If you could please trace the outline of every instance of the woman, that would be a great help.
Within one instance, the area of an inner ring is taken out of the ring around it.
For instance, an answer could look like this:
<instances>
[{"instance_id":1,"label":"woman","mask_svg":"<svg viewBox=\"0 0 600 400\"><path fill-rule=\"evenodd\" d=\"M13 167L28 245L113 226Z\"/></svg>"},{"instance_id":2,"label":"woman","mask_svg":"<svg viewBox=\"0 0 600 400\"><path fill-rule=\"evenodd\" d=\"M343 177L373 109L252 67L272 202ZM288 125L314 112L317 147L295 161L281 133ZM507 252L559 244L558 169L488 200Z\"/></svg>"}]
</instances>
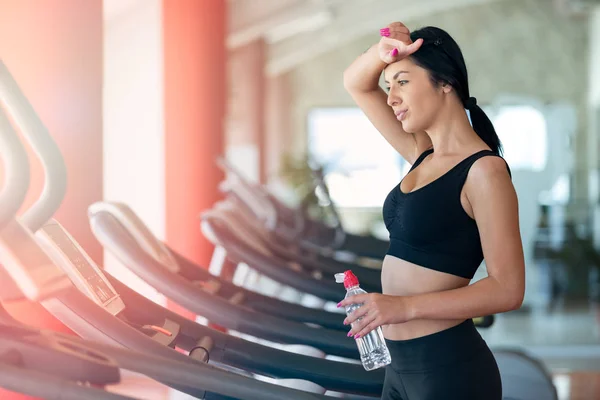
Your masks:
<instances>
[{"instance_id":1,"label":"woman","mask_svg":"<svg viewBox=\"0 0 600 400\"><path fill-rule=\"evenodd\" d=\"M381 31L382 38L355 61L344 73L344 85L355 101L382 135L412 166L411 170L389 194L383 206L384 219L390 234L390 246L382 267L382 294L373 293L351 297L341 302L338 307L360 302L365 304L345 320L352 328L348 335L357 338L382 325L393 363L386 368L383 399L424 400L437 399L501 399L501 381L494 357L474 326L471 318L514 310L521 306L524 294L524 260L519 230L517 198L507 164L500 156L501 144L489 119L470 95L466 67L460 48L448 33L438 28L428 27L411 33L402 23L393 23ZM488 276L471 285L470 280L485 257ZM382 71L388 88L387 96L377 85Z\"/></svg>"}]
</instances>

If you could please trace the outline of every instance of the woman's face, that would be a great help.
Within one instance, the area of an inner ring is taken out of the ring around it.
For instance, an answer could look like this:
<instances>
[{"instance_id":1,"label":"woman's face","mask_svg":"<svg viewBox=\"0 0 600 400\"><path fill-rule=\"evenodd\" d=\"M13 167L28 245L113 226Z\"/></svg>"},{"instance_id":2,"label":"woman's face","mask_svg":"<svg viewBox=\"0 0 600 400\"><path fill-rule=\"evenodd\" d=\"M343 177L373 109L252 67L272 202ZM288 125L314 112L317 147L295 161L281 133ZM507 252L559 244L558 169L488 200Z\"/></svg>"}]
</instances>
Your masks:
<instances>
[{"instance_id":1,"label":"woman's face","mask_svg":"<svg viewBox=\"0 0 600 400\"><path fill-rule=\"evenodd\" d=\"M439 109L442 105L443 97L443 92L440 87L435 87L430 78L428 71L418 66L409 57L387 66L384 72L384 76L388 92L388 105L392 108L394 113L406 132L413 133L425 131L433 122Z\"/></svg>"}]
</instances>

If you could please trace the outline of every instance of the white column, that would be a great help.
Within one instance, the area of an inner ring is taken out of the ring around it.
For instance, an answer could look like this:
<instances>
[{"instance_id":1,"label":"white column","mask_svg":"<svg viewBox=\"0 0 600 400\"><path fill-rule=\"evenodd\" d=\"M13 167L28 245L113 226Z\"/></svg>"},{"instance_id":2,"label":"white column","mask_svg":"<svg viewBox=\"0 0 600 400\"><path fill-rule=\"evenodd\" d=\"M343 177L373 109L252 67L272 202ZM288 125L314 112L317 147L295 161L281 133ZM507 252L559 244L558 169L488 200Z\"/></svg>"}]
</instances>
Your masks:
<instances>
[{"instance_id":1,"label":"white column","mask_svg":"<svg viewBox=\"0 0 600 400\"><path fill-rule=\"evenodd\" d=\"M108 201L120 201L130 206L160 239L165 239L165 196L164 135L162 17L162 0L104 0L104 81L103 102L104 124L103 140L104 184L104 199ZM120 279L124 279L132 288L162 304L164 300L156 291L131 274L109 253L105 251L105 268Z\"/></svg>"},{"instance_id":2,"label":"white column","mask_svg":"<svg viewBox=\"0 0 600 400\"><path fill-rule=\"evenodd\" d=\"M590 31L589 36L590 49L589 60L589 106L588 111L589 115L588 142L588 157L590 170L589 177L589 199L594 209L593 218L594 241L597 249L600 249L600 159L600 78L600 6L596 6L590 14L589 26Z\"/></svg>"}]
</instances>

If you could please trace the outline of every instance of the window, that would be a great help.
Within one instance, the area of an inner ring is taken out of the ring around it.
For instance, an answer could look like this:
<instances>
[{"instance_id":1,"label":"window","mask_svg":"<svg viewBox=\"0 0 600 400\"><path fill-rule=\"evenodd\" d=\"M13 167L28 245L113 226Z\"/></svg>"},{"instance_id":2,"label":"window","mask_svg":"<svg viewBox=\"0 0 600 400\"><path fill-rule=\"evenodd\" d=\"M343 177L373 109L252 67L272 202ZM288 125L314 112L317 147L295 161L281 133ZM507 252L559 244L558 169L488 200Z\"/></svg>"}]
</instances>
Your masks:
<instances>
[{"instance_id":1,"label":"window","mask_svg":"<svg viewBox=\"0 0 600 400\"><path fill-rule=\"evenodd\" d=\"M401 157L377 131L359 108L327 108L313 109L308 115L308 150L315 161L324 166L325 177L333 202L340 207L381 207L390 190L399 183L403 172L402 165L406 164Z\"/></svg>"},{"instance_id":2,"label":"window","mask_svg":"<svg viewBox=\"0 0 600 400\"><path fill-rule=\"evenodd\" d=\"M346 108L322 108L314 109L309 113L308 120L309 151L312 158L324 167L325 177L333 202L340 207L381 207L386 196L408 171L410 166L389 144L373 126L360 109L356 107ZM543 113L533 106L525 105L511 105L484 109L494 125L504 148L504 156L513 171L519 170L544 171L547 161L547 140L546 121Z\"/></svg>"},{"instance_id":3,"label":"window","mask_svg":"<svg viewBox=\"0 0 600 400\"><path fill-rule=\"evenodd\" d=\"M529 105L516 105L512 106L502 106L495 110L483 108L492 122L503 145L505 158L512 170L525 170L540 171L544 170L547 160L547 136L546 121L542 112Z\"/></svg>"}]
</instances>

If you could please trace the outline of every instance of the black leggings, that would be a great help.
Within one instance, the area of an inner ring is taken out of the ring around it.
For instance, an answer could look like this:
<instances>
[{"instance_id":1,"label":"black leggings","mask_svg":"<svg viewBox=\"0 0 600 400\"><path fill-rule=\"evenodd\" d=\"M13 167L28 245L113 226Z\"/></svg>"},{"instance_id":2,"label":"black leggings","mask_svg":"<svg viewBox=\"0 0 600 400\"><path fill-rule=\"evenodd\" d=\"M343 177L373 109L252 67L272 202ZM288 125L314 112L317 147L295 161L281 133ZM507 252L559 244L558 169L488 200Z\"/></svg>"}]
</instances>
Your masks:
<instances>
[{"instance_id":1,"label":"black leggings","mask_svg":"<svg viewBox=\"0 0 600 400\"><path fill-rule=\"evenodd\" d=\"M382 400L500 400L502 396L501 379L495 359L487 345L470 319L451 328L426 336L408 340L386 340L393 362L386 369Z\"/></svg>"}]
</instances>

